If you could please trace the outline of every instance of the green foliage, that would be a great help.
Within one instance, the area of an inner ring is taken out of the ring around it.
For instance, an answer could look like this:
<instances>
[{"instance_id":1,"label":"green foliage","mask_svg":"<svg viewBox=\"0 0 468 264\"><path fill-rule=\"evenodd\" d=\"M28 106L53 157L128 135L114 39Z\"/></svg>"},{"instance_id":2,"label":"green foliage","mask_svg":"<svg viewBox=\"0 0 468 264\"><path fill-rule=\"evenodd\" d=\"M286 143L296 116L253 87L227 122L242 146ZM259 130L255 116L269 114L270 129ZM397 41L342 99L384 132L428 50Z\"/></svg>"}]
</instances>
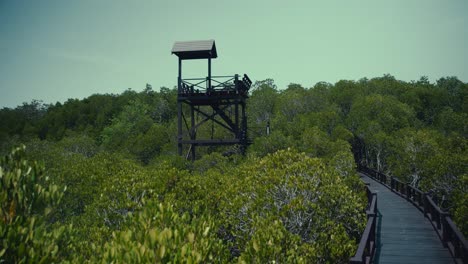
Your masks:
<instances>
[{"instance_id":1,"label":"green foliage","mask_svg":"<svg viewBox=\"0 0 468 264\"><path fill-rule=\"evenodd\" d=\"M301 243L300 236L292 234L287 231L282 223L274 218L256 218L253 223L255 232L253 234L251 239L246 245L245 250L239 258L239 263L271 263L275 262L282 263L317 263L318 261L314 246L308 243Z\"/></svg>"},{"instance_id":2,"label":"green foliage","mask_svg":"<svg viewBox=\"0 0 468 264\"><path fill-rule=\"evenodd\" d=\"M153 169L142 167L135 162L115 154L100 153L90 158L75 158L73 165L65 161L53 170L56 178L60 180L61 184L69 186L69 190L66 194L58 217L67 223L74 223L77 234L77 246L82 255L89 256L89 242L100 246L110 238L112 231L123 228L126 220L130 213L141 209L145 200L149 199L160 200L164 199L165 193L170 192L180 178L184 173L163 164ZM90 227L94 232L89 233Z\"/></svg>"},{"instance_id":3,"label":"green foliage","mask_svg":"<svg viewBox=\"0 0 468 264\"><path fill-rule=\"evenodd\" d=\"M13 109L0 109L0 152L7 155L2 164L2 181L5 175L30 183L21 185L6 182L2 192L2 228L0 232L3 244L0 248L0 260L38 262L44 257L45 262L167 262L266 262L330 263L346 262L355 249L365 222L363 211L365 200L360 179L355 175L355 162L370 166L414 185L439 197L442 205L450 209L454 220L466 236L467 229L467 143L468 85L453 77L445 77L432 84L425 76L416 81L403 82L388 74L380 77L355 81L343 80L333 84L321 82L308 89L292 82L285 90L278 89L272 79L254 82L247 105L248 135L253 141L246 158L237 155L223 156L227 149L220 147L197 148L197 161L191 163L176 155L176 90L162 87L157 93L149 84L141 93L129 89L120 94L93 95L82 100L74 99L52 105L45 105L36 100ZM223 138L232 135L208 124L197 129L197 136ZM8 155L11 148L20 143L28 143L28 154L21 150ZM26 160L41 160L45 168ZM266 135L266 127L269 122L271 135ZM49 198L41 197L47 193L55 193ZM15 211L9 211L14 199ZM42 186L40 192L32 186Z\"/></svg>"},{"instance_id":4,"label":"green foliage","mask_svg":"<svg viewBox=\"0 0 468 264\"><path fill-rule=\"evenodd\" d=\"M290 120L294 119L298 115L307 112L308 104L306 94L306 90L301 86L297 84L290 84L287 89L282 92L277 101L277 110L278 114L284 117L285 119Z\"/></svg>"},{"instance_id":5,"label":"green foliage","mask_svg":"<svg viewBox=\"0 0 468 264\"><path fill-rule=\"evenodd\" d=\"M134 139L130 138L127 143L128 145L131 141L133 143L131 147L129 147L131 153L138 157L136 158L146 164L154 157L158 155L166 144L170 142L168 139L170 136L168 133L167 129L164 125L155 123L143 134L143 133L138 134Z\"/></svg>"},{"instance_id":6,"label":"green foliage","mask_svg":"<svg viewBox=\"0 0 468 264\"><path fill-rule=\"evenodd\" d=\"M468 134L468 113L458 113L454 111L451 107L446 107L441 111L440 111L435 119L435 124L438 129L448 134L451 132L455 132L466 137Z\"/></svg>"},{"instance_id":7,"label":"green foliage","mask_svg":"<svg viewBox=\"0 0 468 264\"><path fill-rule=\"evenodd\" d=\"M371 95L356 99L351 108L348 119L348 122L353 132L358 136L363 138L376 131L383 131L387 133L406 127L410 126L414 118L412 110L409 106L400 102L396 98L389 96L385 96L376 94L378 95Z\"/></svg>"},{"instance_id":8,"label":"green foliage","mask_svg":"<svg viewBox=\"0 0 468 264\"><path fill-rule=\"evenodd\" d=\"M275 112L275 107L278 94L276 87L271 79L267 79L267 80L255 83L252 87L252 93L249 102L248 114L252 122L256 124L263 124L272 119Z\"/></svg>"},{"instance_id":9,"label":"green foliage","mask_svg":"<svg viewBox=\"0 0 468 264\"><path fill-rule=\"evenodd\" d=\"M125 149L127 147L132 144L127 140L133 136L133 135L146 132L151 127L152 121L148 115L149 107L150 106L139 100L134 100L128 105L124 107L123 111L116 117L112 119L112 124L104 129L102 135L103 139L102 142L105 147L111 150L117 150L121 148Z\"/></svg>"},{"instance_id":10,"label":"green foliage","mask_svg":"<svg viewBox=\"0 0 468 264\"><path fill-rule=\"evenodd\" d=\"M93 156L89 157L67 151L58 144L42 141L34 142L28 156L39 158L45 161L47 165L47 174L50 180L62 186L68 186L67 191L62 198L62 202L51 215L52 219L56 219L65 224L73 224L75 233L72 243L81 257L89 258L91 254L89 250L90 245L102 246L111 237L112 231L123 228L129 213L140 210L145 199L163 200L166 192L170 192L178 180L184 174L164 161L156 166L143 167L136 162L115 153L100 152Z\"/></svg>"},{"instance_id":11,"label":"green foliage","mask_svg":"<svg viewBox=\"0 0 468 264\"><path fill-rule=\"evenodd\" d=\"M396 137L392 141L393 148L392 149L395 154L388 159L393 172L401 179L407 181L412 182L413 186L417 186L421 180L431 175L434 170L433 167L437 165L437 161L441 159L440 149L437 142L436 132L434 131L421 130L417 131L410 129L406 129L398 132Z\"/></svg>"},{"instance_id":12,"label":"green foliage","mask_svg":"<svg viewBox=\"0 0 468 264\"><path fill-rule=\"evenodd\" d=\"M286 246L280 249L285 252L286 248L298 248L303 247L311 256L308 262L318 259L326 259L333 262L341 261L349 258L355 248L355 242L363 228L363 217L364 199L352 191L335 171L327 166L319 159L310 158L304 154L289 150L283 150L241 167L237 174L240 180L234 182L226 192L227 198L221 205L228 217L224 225L232 227L232 233L236 240L237 247L242 249L245 242L248 246L252 239L251 234L257 233L261 238L256 221L263 223L261 219L268 218L270 222L277 221L283 225L289 236L294 235L298 238L289 237L287 241L292 241L291 247ZM331 237L341 240L333 244L326 244L325 240ZM336 245L340 245L343 250L338 253L332 253ZM265 247L266 251L258 254L267 256L270 249ZM267 244L269 240L256 242L262 244ZM311 254L309 246L314 249L315 254ZM262 259L262 263L269 259ZM304 243L311 244L307 247ZM296 253L296 257L301 256Z\"/></svg>"},{"instance_id":13,"label":"green foliage","mask_svg":"<svg viewBox=\"0 0 468 264\"><path fill-rule=\"evenodd\" d=\"M148 169L158 169L162 167L170 167L175 168L181 170L186 169L191 166L191 162L180 156L172 154L162 154L158 156L155 157L148 165Z\"/></svg>"},{"instance_id":14,"label":"green foliage","mask_svg":"<svg viewBox=\"0 0 468 264\"><path fill-rule=\"evenodd\" d=\"M210 169L215 169L221 172L221 173L225 171L229 165L229 158L223 156L219 153L215 152L212 153L204 156L193 163L193 171L194 171L201 174L209 170Z\"/></svg>"},{"instance_id":15,"label":"green foliage","mask_svg":"<svg viewBox=\"0 0 468 264\"><path fill-rule=\"evenodd\" d=\"M0 202L1 206L0 217L0 262L15 263L47 263L63 261L67 259L67 251L71 249L69 235L71 227L65 226L54 227L49 225L47 220L56 208L62 197L64 190L60 190L58 186L50 183L48 177L44 175L44 168L35 162L31 163L25 159L24 146L15 149L8 155L1 158L0 163L0 181L1 187Z\"/></svg>"},{"instance_id":16,"label":"green foliage","mask_svg":"<svg viewBox=\"0 0 468 264\"><path fill-rule=\"evenodd\" d=\"M80 154L86 157L91 157L98 153L99 152L99 148L95 141L90 137L86 135L78 135L80 134L76 135L69 136L63 139L58 143L58 147L62 148L66 151L77 154Z\"/></svg>"},{"instance_id":17,"label":"green foliage","mask_svg":"<svg viewBox=\"0 0 468 264\"><path fill-rule=\"evenodd\" d=\"M279 150L287 148L293 145L293 138L286 136L280 131L273 131L270 136L264 137L259 137L255 139L253 144L250 146L249 151L260 157L264 156L270 153L273 153Z\"/></svg>"},{"instance_id":18,"label":"green foliage","mask_svg":"<svg viewBox=\"0 0 468 264\"><path fill-rule=\"evenodd\" d=\"M330 87L330 93L331 101L335 103L340 109L340 113L343 117L348 115L350 111L355 99L360 97L364 94L363 90L367 88L365 82L357 83L353 81L346 80L342 80L338 82L332 87Z\"/></svg>"},{"instance_id":19,"label":"green foliage","mask_svg":"<svg viewBox=\"0 0 468 264\"><path fill-rule=\"evenodd\" d=\"M259 159L254 157L234 167L226 165L221 162L214 163L203 161L203 170L194 170L194 174L180 179L173 192L166 197L180 210L196 216L209 215L216 215L219 222L217 226L219 235L224 241L231 242L230 249L232 256L239 256L240 262L297 261L301 262L340 261L347 259L353 252L363 226L365 199L363 195L354 192L353 190L362 190L362 184L355 175L347 175L351 180L346 180L332 167L327 165L320 159L312 158L292 150L283 150ZM226 159L219 156L214 155L206 161ZM331 236L334 242L324 246ZM326 233L323 237L319 237L322 232ZM339 250L337 244L343 245Z\"/></svg>"},{"instance_id":20,"label":"green foliage","mask_svg":"<svg viewBox=\"0 0 468 264\"><path fill-rule=\"evenodd\" d=\"M464 174L459 178L454 191L453 192L454 209L453 210L453 218L457 226L466 238L468 235L468 175Z\"/></svg>"},{"instance_id":21,"label":"green foliage","mask_svg":"<svg viewBox=\"0 0 468 264\"><path fill-rule=\"evenodd\" d=\"M146 206L142 212L137 213L129 219L130 224L127 230L113 233L111 241L105 244L104 249L96 248L98 254L93 257L91 262L114 263L128 263L132 262L145 263L166 263L170 262L179 263L195 263L208 262L215 263L226 262L229 256L229 252L221 240L216 237L214 220L210 216L192 217L187 213L181 215L176 212L171 204L159 204L151 203Z\"/></svg>"},{"instance_id":22,"label":"green foliage","mask_svg":"<svg viewBox=\"0 0 468 264\"><path fill-rule=\"evenodd\" d=\"M336 152L332 158L328 160L328 165L330 166L344 178L347 178L353 176L355 172L356 167L355 163L354 158L351 152L344 149ZM343 143L346 144L346 142Z\"/></svg>"},{"instance_id":23,"label":"green foliage","mask_svg":"<svg viewBox=\"0 0 468 264\"><path fill-rule=\"evenodd\" d=\"M320 157L325 155L328 153L330 141L326 133L322 131L316 127L309 127L304 131L302 135L303 149L305 151L310 155L316 157Z\"/></svg>"},{"instance_id":24,"label":"green foliage","mask_svg":"<svg viewBox=\"0 0 468 264\"><path fill-rule=\"evenodd\" d=\"M119 151L133 155L143 162L148 163L152 157L160 152L163 145L167 143L169 137L164 126L158 123L154 123L150 116L150 106L142 101L138 99L134 101L131 101L129 105L125 106L122 112L116 117L112 121L111 125L104 128L102 135L102 142L104 147L111 151Z\"/></svg>"}]
</instances>

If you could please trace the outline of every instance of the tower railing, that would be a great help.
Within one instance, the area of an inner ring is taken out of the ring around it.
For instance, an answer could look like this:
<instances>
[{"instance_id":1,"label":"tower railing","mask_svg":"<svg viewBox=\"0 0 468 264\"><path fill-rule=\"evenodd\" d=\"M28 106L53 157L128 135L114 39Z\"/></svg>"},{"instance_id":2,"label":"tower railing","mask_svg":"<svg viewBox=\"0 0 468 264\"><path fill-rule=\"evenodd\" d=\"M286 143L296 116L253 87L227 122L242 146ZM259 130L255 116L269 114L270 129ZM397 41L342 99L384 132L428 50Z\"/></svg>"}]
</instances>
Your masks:
<instances>
[{"instance_id":1,"label":"tower railing","mask_svg":"<svg viewBox=\"0 0 468 264\"><path fill-rule=\"evenodd\" d=\"M232 76L214 76L203 78L186 78L180 80L179 91L178 91L180 95L188 96L207 95L213 94L222 95L247 95L247 93L250 88L252 83L249 77L245 74L241 79L239 74L236 74Z\"/></svg>"}]
</instances>

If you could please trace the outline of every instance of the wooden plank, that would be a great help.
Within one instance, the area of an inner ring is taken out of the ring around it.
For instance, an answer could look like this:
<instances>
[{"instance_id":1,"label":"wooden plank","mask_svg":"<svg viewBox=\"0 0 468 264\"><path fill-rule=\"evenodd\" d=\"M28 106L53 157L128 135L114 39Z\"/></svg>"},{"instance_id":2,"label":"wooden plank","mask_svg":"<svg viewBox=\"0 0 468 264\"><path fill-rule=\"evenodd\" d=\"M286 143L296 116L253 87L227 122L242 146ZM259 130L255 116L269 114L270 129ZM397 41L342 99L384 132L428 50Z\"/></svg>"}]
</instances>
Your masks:
<instances>
[{"instance_id":1,"label":"wooden plank","mask_svg":"<svg viewBox=\"0 0 468 264\"><path fill-rule=\"evenodd\" d=\"M446 264L453 263L453 261L451 258L439 257L421 257L419 256L415 257L407 256L403 261L401 257L397 256L387 256L384 258L380 259L378 263L383 264L401 264L403 263L408 264L437 263L444 263Z\"/></svg>"},{"instance_id":2,"label":"wooden plank","mask_svg":"<svg viewBox=\"0 0 468 264\"><path fill-rule=\"evenodd\" d=\"M448 249L444 247L428 219L424 217L423 213L407 200L396 194L381 184L371 179L363 174L360 175L364 182L368 183L371 190L377 193L378 198L377 233L377 249L375 257L375 263L454 263Z\"/></svg>"}]
</instances>

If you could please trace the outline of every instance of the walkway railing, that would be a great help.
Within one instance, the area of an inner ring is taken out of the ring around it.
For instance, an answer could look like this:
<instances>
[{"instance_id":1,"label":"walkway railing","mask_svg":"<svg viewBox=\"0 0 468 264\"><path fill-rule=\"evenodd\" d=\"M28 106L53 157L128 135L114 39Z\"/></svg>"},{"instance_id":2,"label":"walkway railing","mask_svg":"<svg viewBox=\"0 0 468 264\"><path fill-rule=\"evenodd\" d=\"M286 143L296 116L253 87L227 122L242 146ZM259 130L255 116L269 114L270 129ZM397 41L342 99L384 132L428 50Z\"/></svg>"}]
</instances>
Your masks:
<instances>
[{"instance_id":1,"label":"walkway railing","mask_svg":"<svg viewBox=\"0 0 468 264\"><path fill-rule=\"evenodd\" d=\"M376 235L377 201L377 194L371 191L367 185L366 190L368 202L366 213L367 215L367 223L359 244L356 254L350 259L350 263L354 264L361 263L371 263L375 252L376 244Z\"/></svg>"},{"instance_id":2,"label":"walkway railing","mask_svg":"<svg viewBox=\"0 0 468 264\"><path fill-rule=\"evenodd\" d=\"M456 226L450 216L449 213L441 209L428 194L416 188L393 177L390 177L378 171L367 167L362 166L358 169L381 183L410 202L423 212L424 214L430 221L440 238L444 246L448 248L452 256L457 263L468 263L468 242Z\"/></svg>"}]
</instances>

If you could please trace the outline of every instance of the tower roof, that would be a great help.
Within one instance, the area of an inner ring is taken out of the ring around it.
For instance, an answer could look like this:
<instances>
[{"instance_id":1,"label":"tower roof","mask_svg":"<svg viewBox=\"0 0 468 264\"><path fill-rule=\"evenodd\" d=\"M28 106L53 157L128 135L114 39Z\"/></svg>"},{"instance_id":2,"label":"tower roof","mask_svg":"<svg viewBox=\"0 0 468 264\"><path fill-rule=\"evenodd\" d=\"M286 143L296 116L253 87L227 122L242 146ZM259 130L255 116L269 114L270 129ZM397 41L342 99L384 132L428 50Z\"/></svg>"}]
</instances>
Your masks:
<instances>
[{"instance_id":1,"label":"tower roof","mask_svg":"<svg viewBox=\"0 0 468 264\"><path fill-rule=\"evenodd\" d=\"M174 43L171 53L177 55L181 59L200 59L217 58L217 53L215 44L215 40L200 40L198 41L179 41Z\"/></svg>"}]
</instances>

